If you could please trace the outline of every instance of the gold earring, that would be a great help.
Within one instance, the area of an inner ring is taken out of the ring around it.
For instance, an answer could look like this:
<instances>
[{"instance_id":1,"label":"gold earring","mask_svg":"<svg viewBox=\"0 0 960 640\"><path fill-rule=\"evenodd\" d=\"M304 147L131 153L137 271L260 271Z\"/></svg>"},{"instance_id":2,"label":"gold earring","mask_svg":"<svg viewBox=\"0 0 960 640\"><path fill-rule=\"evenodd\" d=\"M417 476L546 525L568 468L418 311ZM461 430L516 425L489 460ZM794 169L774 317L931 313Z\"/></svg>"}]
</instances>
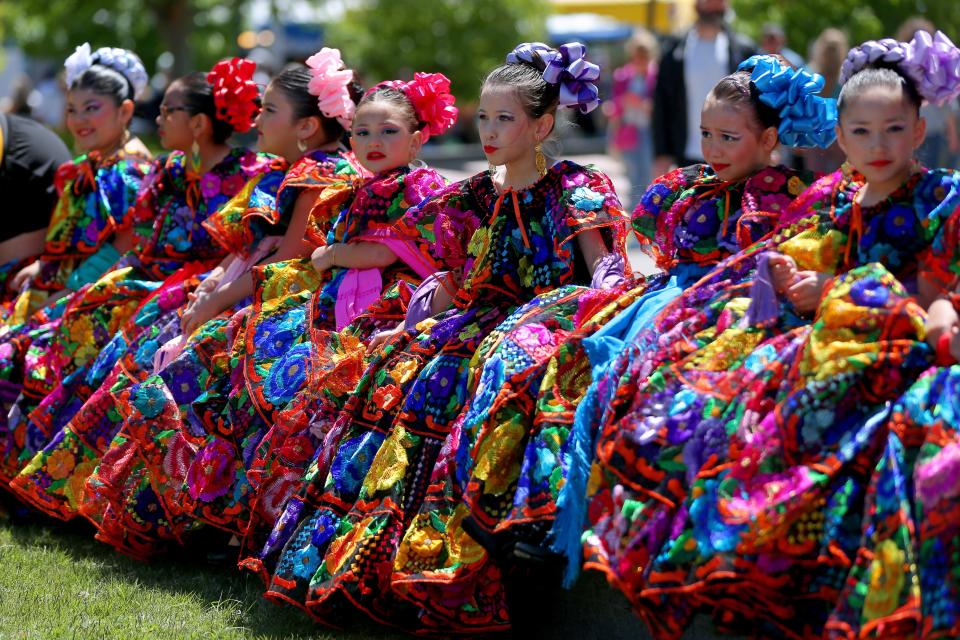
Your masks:
<instances>
[{"instance_id":1,"label":"gold earring","mask_svg":"<svg viewBox=\"0 0 960 640\"><path fill-rule=\"evenodd\" d=\"M199 144L196 139L194 139L191 148L191 162L192 168L194 173L199 173L201 163L200 152L200 148Z\"/></svg>"},{"instance_id":2,"label":"gold earring","mask_svg":"<svg viewBox=\"0 0 960 640\"><path fill-rule=\"evenodd\" d=\"M299 151L301 154L306 152L308 148L307 142L305 140L299 139L297 141L297 147Z\"/></svg>"},{"instance_id":3,"label":"gold earring","mask_svg":"<svg viewBox=\"0 0 960 640\"><path fill-rule=\"evenodd\" d=\"M542 151L542 146L541 142L538 142L535 147L535 162L537 171L540 177L545 176L547 171L546 163L546 159Z\"/></svg>"}]
</instances>

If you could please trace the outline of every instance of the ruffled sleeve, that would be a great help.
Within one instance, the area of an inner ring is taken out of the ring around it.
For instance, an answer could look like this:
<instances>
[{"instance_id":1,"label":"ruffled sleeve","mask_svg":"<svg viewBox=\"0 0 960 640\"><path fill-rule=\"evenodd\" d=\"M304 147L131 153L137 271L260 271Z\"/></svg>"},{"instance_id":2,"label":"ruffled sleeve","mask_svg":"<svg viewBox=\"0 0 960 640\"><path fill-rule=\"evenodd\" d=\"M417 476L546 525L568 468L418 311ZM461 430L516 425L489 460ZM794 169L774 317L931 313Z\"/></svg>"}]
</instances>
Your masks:
<instances>
[{"instance_id":1,"label":"ruffled sleeve","mask_svg":"<svg viewBox=\"0 0 960 640\"><path fill-rule=\"evenodd\" d=\"M214 241L227 252L246 257L255 245L265 234L269 224L251 224L255 219L264 220L279 219L276 209L277 195L285 174L281 169L253 176L239 192L203 222L203 226Z\"/></svg>"},{"instance_id":2,"label":"ruffled sleeve","mask_svg":"<svg viewBox=\"0 0 960 640\"><path fill-rule=\"evenodd\" d=\"M306 235L306 240L315 246L325 246L329 241L329 235L335 222L343 212L348 210L357 192L360 182L348 175L344 180L333 183L322 190L318 196L308 216Z\"/></svg>"},{"instance_id":3,"label":"ruffled sleeve","mask_svg":"<svg viewBox=\"0 0 960 640\"><path fill-rule=\"evenodd\" d=\"M284 232L292 217L297 200L303 192L311 190L319 191L331 185L345 181L357 179L359 174L353 165L346 157L321 151L315 151L302 157L287 170L276 194L274 207L258 206L248 207L243 217L245 223L254 228L254 235L261 237L268 234L278 235Z\"/></svg>"},{"instance_id":4,"label":"ruffled sleeve","mask_svg":"<svg viewBox=\"0 0 960 640\"><path fill-rule=\"evenodd\" d=\"M130 212L146 175L152 167L148 158L129 155L102 163L93 155L81 157L59 168L55 181L60 195L48 229L43 257L46 261L91 255L119 229L131 226L133 218Z\"/></svg>"},{"instance_id":5,"label":"ruffled sleeve","mask_svg":"<svg viewBox=\"0 0 960 640\"><path fill-rule=\"evenodd\" d=\"M566 235L559 240L561 246L584 231L596 229L603 232L608 247L621 254L624 250L629 219L622 206L610 180L605 174L591 167L584 167L571 163L565 163L560 179L563 192L562 222L558 220L557 228L566 229Z\"/></svg>"},{"instance_id":6,"label":"ruffled sleeve","mask_svg":"<svg viewBox=\"0 0 960 640\"><path fill-rule=\"evenodd\" d=\"M438 189L420 203L410 208L394 227L397 234L408 239L427 263L431 266L433 271L462 269L467 259L467 247L471 237L481 223L474 199L471 195L467 181L461 181Z\"/></svg>"},{"instance_id":7,"label":"ruffled sleeve","mask_svg":"<svg viewBox=\"0 0 960 640\"><path fill-rule=\"evenodd\" d=\"M654 259L658 267L665 270L671 268L675 263L676 254L673 233L679 223L677 213L674 208L680 196L686 192L689 186L705 176L713 176L706 165L692 165L687 167L677 168L659 177L649 186L632 213L631 222L634 231L644 251Z\"/></svg>"},{"instance_id":8,"label":"ruffled sleeve","mask_svg":"<svg viewBox=\"0 0 960 640\"><path fill-rule=\"evenodd\" d=\"M928 246L919 256L919 276L944 292L954 290L960 277L960 251L957 246L960 242L960 172L945 169L929 170L916 187L914 202L914 211L920 221L919 229L931 240Z\"/></svg>"}]
</instances>

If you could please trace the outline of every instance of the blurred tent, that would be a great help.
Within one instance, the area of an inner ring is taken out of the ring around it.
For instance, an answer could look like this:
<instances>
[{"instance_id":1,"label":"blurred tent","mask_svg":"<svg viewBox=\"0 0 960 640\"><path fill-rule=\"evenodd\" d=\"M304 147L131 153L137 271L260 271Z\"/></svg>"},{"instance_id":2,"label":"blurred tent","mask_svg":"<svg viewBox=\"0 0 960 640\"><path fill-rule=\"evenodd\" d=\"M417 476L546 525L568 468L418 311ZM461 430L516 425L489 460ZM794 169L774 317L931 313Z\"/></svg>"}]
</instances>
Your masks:
<instances>
[{"instance_id":1,"label":"blurred tent","mask_svg":"<svg viewBox=\"0 0 960 640\"><path fill-rule=\"evenodd\" d=\"M694 16L694 0L549 0L552 13L559 17L565 14L594 14L598 17L605 17L617 22L643 26L661 33L671 33L691 24ZM577 31L570 35L580 35Z\"/></svg>"}]
</instances>

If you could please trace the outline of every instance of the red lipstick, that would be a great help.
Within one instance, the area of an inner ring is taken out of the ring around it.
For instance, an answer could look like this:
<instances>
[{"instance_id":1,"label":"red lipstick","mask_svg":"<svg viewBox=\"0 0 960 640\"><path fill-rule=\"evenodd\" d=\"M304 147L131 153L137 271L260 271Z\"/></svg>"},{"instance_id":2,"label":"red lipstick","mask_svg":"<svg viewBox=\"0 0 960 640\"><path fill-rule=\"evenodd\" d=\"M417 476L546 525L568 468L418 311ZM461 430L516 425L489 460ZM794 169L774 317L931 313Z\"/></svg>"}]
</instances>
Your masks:
<instances>
[{"instance_id":1,"label":"red lipstick","mask_svg":"<svg viewBox=\"0 0 960 640\"><path fill-rule=\"evenodd\" d=\"M486 154L490 154L496 152L498 149L498 147L490 145L483 145L483 150Z\"/></svg>"},{"instance_id":2,"label":"red lipstick","mask_svg":"<svg viewBox=\"0 0 960 640\"><path fill-rule=\"evenodd\" d=\"M867 163L868 165L876 168L882 168L888 166L893 162L891 160L881 159L879 160L875 160Z\"/></svg>"},{"instance_id":3,"label":"red lipstick","mask_svg":"<svg viewBox=\"0 0 960 640\"><path fill-rule=\"evenodd\" d=\"M384 153L377 151L373 151L366 154L366 159L372 161L382 160L386 157Z\"/></svg>"},{"instance_id":4,"label":"red lipstick","mask_svg":"<svg viewBox=\"0 0 960 640\"><path fill-rule=\"evenodd\" d=\"M730 166L730 164L726 163L716 163L712 165L712 166L715 172L718 172L724 170Z\"/></svg>"}]
</instances>

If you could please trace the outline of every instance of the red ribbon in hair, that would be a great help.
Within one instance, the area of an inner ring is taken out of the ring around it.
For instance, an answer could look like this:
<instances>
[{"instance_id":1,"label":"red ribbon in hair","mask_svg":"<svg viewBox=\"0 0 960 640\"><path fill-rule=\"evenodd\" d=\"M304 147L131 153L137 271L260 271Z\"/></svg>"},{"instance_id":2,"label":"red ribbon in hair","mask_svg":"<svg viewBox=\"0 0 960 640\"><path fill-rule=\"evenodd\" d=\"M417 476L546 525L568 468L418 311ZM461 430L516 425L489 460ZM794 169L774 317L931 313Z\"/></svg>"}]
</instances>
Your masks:
<instances>
[{"instance_id":1,"label":"red ribbon in hair","mask_svg":"<svg viewBox=\"0 0 960 640\"><path fill-rule=\"evenodd\" d=\"M242 133L247 131L252 127L254 118L259 114L259 89L252 80L257 64L249 60L236 57L218 62L207 75L207 81L213 86L213 96L218 118L230 124L235 131Z\"/></svg>"}]
</instances>

